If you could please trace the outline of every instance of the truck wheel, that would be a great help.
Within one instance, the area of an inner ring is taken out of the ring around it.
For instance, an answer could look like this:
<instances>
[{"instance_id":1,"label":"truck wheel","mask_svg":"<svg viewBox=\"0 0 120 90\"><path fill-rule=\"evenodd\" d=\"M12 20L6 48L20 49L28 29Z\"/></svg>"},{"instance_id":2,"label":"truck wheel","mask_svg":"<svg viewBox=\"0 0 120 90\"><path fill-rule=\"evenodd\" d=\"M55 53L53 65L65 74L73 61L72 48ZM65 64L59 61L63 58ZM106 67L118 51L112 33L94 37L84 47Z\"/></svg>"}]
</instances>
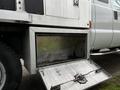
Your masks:
<instances>
[{"instance_id":1,"label":"truck wheel","mask_svg":"<svg viewBox=\"0 0 120 90\"><path fill-rule=\"evenodd\" d=\"M16 90L18 87L21 81L22 75L22 69L20 61L16 54L8 47L5 45L1 43L0 44L0 90Z\"/></svg>"}]
</instances>

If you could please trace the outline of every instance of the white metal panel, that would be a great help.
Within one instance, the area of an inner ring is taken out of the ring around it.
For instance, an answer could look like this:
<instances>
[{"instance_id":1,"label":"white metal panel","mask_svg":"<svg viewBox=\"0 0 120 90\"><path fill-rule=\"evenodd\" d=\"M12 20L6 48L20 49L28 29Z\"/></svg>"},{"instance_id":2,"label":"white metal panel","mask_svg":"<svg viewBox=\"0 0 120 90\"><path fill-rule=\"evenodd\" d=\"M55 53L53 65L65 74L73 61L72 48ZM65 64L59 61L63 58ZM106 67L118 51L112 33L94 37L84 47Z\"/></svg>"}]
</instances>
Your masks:
<instances>
[{"instance_id":1,"label":"white metal panel","mask_svg":"<svg viewBox=\"0 0 120 90\"><path fill-rule=\"evenodd\" d=\"M109 48L112 41L113 30L112 32L112 30L98 29L96 31L96 36L94 45L94 49L98 49Z\"/></svg>"},{"instance_id":2,"label":"white metal panel","mask_svg":"<svg viewBox=\"0 0 120 90\"><path fill-rule=\"evenodd\" d=\"M79 19L79 16L80 10L79 6L74 6L73 4L73 0L63 0L63 3L62 2L63 6L63 17L68 18ZM62 0L61 0L61 1L62 1Z\"/></svg>"},{"instance_id":3,"label":"white metal panel","mask_svg":"<svg viewBox=\"0 0 120 90\"><path fill-rule=\"evenodd\" d=\"M91 29L90 34L90 42L91 40L90 45L90 49L93 49L94 48L94 44L96 33L97 32L93 29Z\"/></svg>"},{"instance_id":4,"label":"white metal panel","mask_svg":"<svg viewBox=\"0 0 120 90\"><path fill-rule=\"evenodd\" d=\"M113 18L114 19L113 22L113 39L111 45L111 47L119 47L120 45L120 12L118 10L118 20L116 20ZM113 13L114 15L114 10Z\"/></svg>"},{"instance_id":5,"label":"white metal panel","mask_svg":"<svg viewBox=\"0 0 120 90\"><path fill-rule=\"evenodd\" d=\"M63 15L63 9L62 4L63 4L62 0L45 0L45 11L46 15L57 16L62 17Z\"/></svg>"},{"instance_id":6,"label":"white metal panel","mask_svg":"<svg viewBox=\"0 0 120 90\"><path fill-rule=\"evenodd\" d=\"M95 15L96 15L95 12L95 6L93 2L92 4L92 11L91 9L92 13L91 12L92 16L92 29L90 29L90 42L91 40L90 44L90 48L93 49L94 47L94 43L96 34L95 27L95 18L96 20Z\"/></svg>"},{"instance_id":7,"label":"white metal panel","mask_svg":"<svg viewBox=\"0 0 120 90\"><path fill-rule=\"evenodd\" d=\"M45 15L43 16L41 15L31 14L32 16L32 24L43 25L59 26L72 27L85 28L89 28L89 22L91 19L91 0L79 0L79 7L75 6L72 5L73 1L74 0L45 0L45 7L44 5L45 11Z\"/></svg>"},{"instance_id":8,"label":"white metal panel","mask_svg":"<svg viewBox=\"0 0 120 90\"><path fill-rule=\"evenodd\" d=\"M30 14L29 14L25 12L14 11L6 10L0 10L0 21L7 22L11 21L10 22L20 21L31 22L31 18Z\"/></svg>"},{"instance_id":9,"label":"white metal panel","mask_svg":"<svg viewBox=\"0 0 120 90\"><path fill-rule=\"evenodd\" d=\"M45 16L32 14L32 24L39 25L43 25L56 26L69 27L85 28L89 28L89 25L86 25L89 23L88 19L86 23L85 21L85 23L79 20L73 19L69 19L61 18L50 16Z\"/></svg>"},{"instance_id":10,"label":"white metal panel","mask_svg":"<svg viewBox=\"0 0 120 90\"><path fill-rule=\"evenodd\" d=\"M79 0L80 4L79 6L80 8L80 12L79 21L81 26L85 26L88 25L89 27L89 21L91 21L91 0Z\"/></svg>"},{"instance_id":11,"label":"white metal panel","mask_svg":"<svg viewBox=\"0 0 120 90\"><path fill-rule=\"evenodd\" d=\"M113 16L114 14L114 10L117 14L117 19L115 19L114 15L113 17L113 29L114 35L113 33L113 38L112 42L111 47L119 47L120 45L120 0L111 0L113 12Z\"/></svg>"},{"instance_id":12,"label":"white metal panel","mask_svg":"<svg viewBox=\"0 0 120 90\"><path fill-rule=\"evenodd\" d=\"M73 80L75 75L77 74L81 74L83 75L89 72L99 69L100 68L91 61L87 60L79 60L75 62L74 61L69 63L60 64L55 66L51 66L42 68L39 68L39 72L47 88L47 90L53 90L50 88L56 86L60 85L60 88L60 90L81 90L86 89L92 86L100 83L110 78L110 77L107 73L102 70L98 73L93 72L89 74L86 76L84 77L88 80L87 81L85 84L81 84L77 82L75 82L70 80ZM72 81L70 82L66 83L67 81ZM63 85L61 85L59 84L64 83Z\"/></svg>"},{"instance_id":13,"label":"white metal panel","mask_svg":"<svg viewBox=\"0 0 120 90\"><path fill-rule=\"evenodd\" d=\"M24 0L16 0L17 6L17 11L4 10L0 10L0 21L3 22L12 22L21 21L30 22L30 24L41 25L59 26L66 27L70 27L85 28L89 28L89 22L91 19L91 0L78 0L79 2L79 6L75 6L73 5L74 0L44 0L44 3L45 15L31 14L28 13L24 11ZM52 15L49 15L50 14Z\"/></svg>"},{"instance_id":14,"label":"white metal panel","mask_svg":"<svg viewBox=\"0 0 120 90\"><path fill-rule=\"evenodd\" d=\"M112 41L111 47L119 47L120 46L120 15L119 15L118 19L119 18L118 20L113 22L115 24L113 24L113 28L114 30L113 30L114 34L113 34L113 40ZM120 14L120 13L119 13Z\"/></svg>"},{"instance_id":15,"label":"white metal panel","mask_svg":"<svg viewBox=\"0 0 120 90\"><path fill-rule=\"evenodd\" d=\"M46 0L45 3L46 1L45 7L46 5L45 9L46 7L46 15L55 16L67 18L73 18L78 19L79 15L79 7L74 6L73 4L73 0Z\"/></svg>"},{"instance_id":16,"label":"white metal panel","mask_svg":"<svg viewBox=\"0 0 120 90\"><path fill-rule=\"evenodd\" d=\"M104 6L96 4L95 6L96 12L95 10L96 14L95 20L96 19L95 25L96 35L94 45L94 49L109 48L112 41L113 33L112 27L112 23L113 13L111 8L109 7Z\"/></svg>"},{"instance_id":17,"label":"white metal panel","mask_svg":"<svg viewBox=\"0 0 120 90\"><path fill-rule=\"evenodd\" d=\"M112 47L119 47L120 45L120 30L114 30L113 40L111 46Z\"/></svg>"}]
</instances>

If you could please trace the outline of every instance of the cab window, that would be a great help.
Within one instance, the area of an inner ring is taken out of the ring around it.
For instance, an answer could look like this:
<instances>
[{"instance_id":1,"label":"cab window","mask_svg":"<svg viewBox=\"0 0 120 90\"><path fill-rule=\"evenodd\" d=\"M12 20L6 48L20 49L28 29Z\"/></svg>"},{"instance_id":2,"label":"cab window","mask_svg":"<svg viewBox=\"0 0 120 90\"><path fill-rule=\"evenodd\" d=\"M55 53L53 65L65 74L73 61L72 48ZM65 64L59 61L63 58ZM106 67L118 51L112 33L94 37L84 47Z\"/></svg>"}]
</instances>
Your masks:
<instances>
[{"instance_id":1,"label":"cab window","mask_svg":"<svg viewBox=\"0 0 120 90\"><path fill-rule=\"evenodd\" d=\"M109 2L109 0L98 0L98 1L108 4Z\"/></svg>"}]
</instances>

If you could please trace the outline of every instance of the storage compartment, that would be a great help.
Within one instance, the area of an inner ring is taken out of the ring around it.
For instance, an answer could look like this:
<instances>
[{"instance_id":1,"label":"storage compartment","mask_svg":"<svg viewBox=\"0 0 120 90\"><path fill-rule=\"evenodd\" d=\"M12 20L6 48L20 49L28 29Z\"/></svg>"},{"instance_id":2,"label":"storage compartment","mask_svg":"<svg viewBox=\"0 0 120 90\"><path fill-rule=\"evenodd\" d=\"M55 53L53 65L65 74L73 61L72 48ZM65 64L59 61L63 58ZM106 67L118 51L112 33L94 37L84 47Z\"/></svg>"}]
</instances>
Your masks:
<instances>
[{"instance_id":1,"label":"storage compartment","mask_svg":"<svg viewBox=\"0 0 120 90\"><path fill-rule=\"evenodd\" d=\"M46 27L30 27L29 30L26 35L25 44L25 64L26 68L28 69L31 74L36 74L39 67L40 68L52 66L59 64L69 63L72 62L84 59L89 58L89 53L88 55L89 49L89 38L88 40L89 34L89 30L79 29L81 30L75 29L58 28Z\"/></svg>"},{"instance_id":2,"label":"storage compartment","mask_svg":"<svg viewBox=\"0 0 120 90\"><path fill-rule=\"evenodd\" d=\"M25 0L25 10L32 15L32 24L41 25L54 26L71 27L83 28L87 29L85 28L90 28L91 12L91 0Z\"/></svg>"},{"instance_id":3,"label":"storage compartment","mask_svg":"<svg viewBox=\"0 0 120 90\"><path fill-rule=\"evenodd\" d=\"M14 10L15 12L16 8L16 0L0 0L0 9L9 10Z\"/></svg>"},{"instance_id":4,"label":"storage compartment","mask_svg":"<svg viewBox=\"0 0 120 90\"><path fill-rule=\"evenodd\" d=\"M37 60L37 66L43 66L50 65L58 63L70 61L74 61L79 58L79 59L83 59L87 57L87 35L85 34L54 34L48 33L50 34L36 34L36 44Z\"/></svg>"},{"instance_id":5,"label":"storage compartment","mask_svg":"<svg viewBox=\"0 0 120 90\"><path fill-rule=\"evenodd\" d=\"M86 19L88 23L89 22L91 13L90 12L90 7L91 9L90 2L92 1L88 0L45 0L45 14L51 16L55 16L65 18L80 20L82 24L83 23L86 22ZM83 22L81 21L84 20Z\"/></svg>"}]
</instances>

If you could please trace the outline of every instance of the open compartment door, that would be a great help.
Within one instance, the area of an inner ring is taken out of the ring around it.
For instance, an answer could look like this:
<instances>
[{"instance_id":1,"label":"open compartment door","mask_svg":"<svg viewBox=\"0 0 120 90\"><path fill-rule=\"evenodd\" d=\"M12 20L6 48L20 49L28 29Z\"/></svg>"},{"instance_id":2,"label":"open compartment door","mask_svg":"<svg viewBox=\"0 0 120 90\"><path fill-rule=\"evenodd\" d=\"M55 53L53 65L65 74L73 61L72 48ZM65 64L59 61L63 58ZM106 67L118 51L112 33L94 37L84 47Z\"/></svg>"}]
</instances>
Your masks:
<instances>
[{"instance_id":1,"label":"open compartment door","mask_svg":"<svg viewBox=\"0 0 120 90\"><path fill-rule=\"evenodd\" d=\"M47 90L81 90L86 89L90 87L100 83L110 78L110 75L97 65L92 61L88 60L79 60L77 61L69 62L62 64L64 63L60 64L57 64L52 66L44 67L39 69L39 72L46 86Z\"/></svg>"}]
</instances>

